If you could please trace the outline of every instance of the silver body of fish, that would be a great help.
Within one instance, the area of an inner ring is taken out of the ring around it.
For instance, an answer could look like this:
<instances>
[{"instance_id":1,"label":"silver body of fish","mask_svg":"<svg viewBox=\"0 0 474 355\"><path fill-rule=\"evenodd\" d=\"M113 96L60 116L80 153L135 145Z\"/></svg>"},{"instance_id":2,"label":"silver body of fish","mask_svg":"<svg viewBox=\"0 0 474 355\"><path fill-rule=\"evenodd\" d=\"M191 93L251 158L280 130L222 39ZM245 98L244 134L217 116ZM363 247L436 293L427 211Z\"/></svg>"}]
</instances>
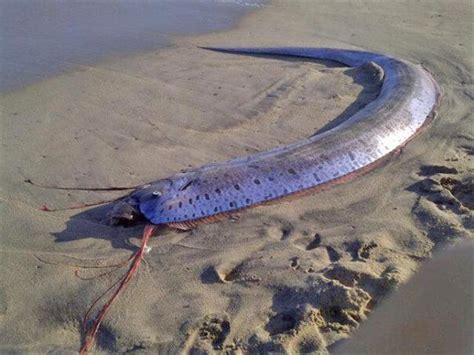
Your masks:
<instances>
[{"instance_id":1,"label":"silver body of fish","mask_svg":"<svg viewBox=\"0 0 474 355\"><path fill-rule=\"evenodd\" d=\"M253 155L204 166L144 185L122 200L112 213L112 218L121 218L125 216L142 215L153 224L165 224L182 229L189 229L198 224L217 220L239 210L302 193L316 191L348 180L372 169L406 144L434 117L440 96L440 88L429 72L419 65L381 54L360 51L326 48L241 48L231 49L207 48L226 53L278 55L334 61L353 67L370 64L382 72L383 80L380 92L376 99L339 125L329 130L297 142Z\"/></svg>"}]
</instances>

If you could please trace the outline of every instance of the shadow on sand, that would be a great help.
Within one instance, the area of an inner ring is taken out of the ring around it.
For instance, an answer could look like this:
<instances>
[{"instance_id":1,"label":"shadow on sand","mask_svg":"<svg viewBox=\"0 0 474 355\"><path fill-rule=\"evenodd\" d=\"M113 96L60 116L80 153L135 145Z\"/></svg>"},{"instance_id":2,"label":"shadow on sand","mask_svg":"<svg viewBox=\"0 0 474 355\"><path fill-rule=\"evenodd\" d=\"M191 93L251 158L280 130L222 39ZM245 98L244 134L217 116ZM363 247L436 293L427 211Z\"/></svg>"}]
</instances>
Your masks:
<instances>
[{"instance_id":1,"label":"shadow on sand","mask_svg":"<svg viewBox=\"0 0 474 355\"><path fill-rule=\"evenodd\" d=\"M88 209L80 212L72 216L66 223L66 228L62 231L57 233L53 233L56 242L62 243L77 240L90 238L101 239L110 241L112 247L117 249L136 250L137 246L131 243L129 239L139 237L142 235L146 221L142 221L138 222L132 226L114 226L109 224L108 215L117 199L109 203Z\"/></svg>"},{"instance_id":2,"label":"shadow on sand","mask_svg":"<svg viewBox=\"0 0 474 355\"><path fill-rule=\"evenodd\" d=\"M80 212L70 218L66 224L66 228L62 231L54 234L57 242L65 242L89 238L109 240L113 248L133 250L137 248L129 242L129 238L138 237L142 234L146 221L141 222L129 227L108 225L108 220L107 216L113 206L118 200L114 200L109 203ZM353 103L346 108L343 112L321 128L316 132L312 136L326 132L344 122L354 114L359 111L376 98L379 92L382 81L373 68L369 64L361 67L349 68L344 73L352 78L354 82L364 87ZM244 54L248 56L267 58L277 58L284 61L291 62L298 62L302 61L323 64L330 68L345 67L336 62L315 60L303 58L270 55L254 55ZM124 196L128 195L124 192Z\"/></svg>"}]
</instances>

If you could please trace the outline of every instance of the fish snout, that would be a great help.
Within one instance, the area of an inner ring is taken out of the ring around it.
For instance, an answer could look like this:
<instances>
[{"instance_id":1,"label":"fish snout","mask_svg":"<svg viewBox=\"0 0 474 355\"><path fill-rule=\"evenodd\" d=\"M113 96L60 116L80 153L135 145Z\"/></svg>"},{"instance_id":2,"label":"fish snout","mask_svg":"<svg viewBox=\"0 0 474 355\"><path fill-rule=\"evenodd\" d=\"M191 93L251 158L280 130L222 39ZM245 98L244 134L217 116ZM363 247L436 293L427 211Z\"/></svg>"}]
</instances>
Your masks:
<instances>
[{"instance_id":1,"label":"fish snout","mask_svg":"<svg viewBox=\"0 0 474 355\"><path fill-rule=\"evenodd\" d=\"M144 220L143 216L140 212L135 204L128 201L119 201L114 205L112 209L108 214L108 224L113 226L117 225L121 225L127 227L132 226Z\"/></svg>"}]
</instances>

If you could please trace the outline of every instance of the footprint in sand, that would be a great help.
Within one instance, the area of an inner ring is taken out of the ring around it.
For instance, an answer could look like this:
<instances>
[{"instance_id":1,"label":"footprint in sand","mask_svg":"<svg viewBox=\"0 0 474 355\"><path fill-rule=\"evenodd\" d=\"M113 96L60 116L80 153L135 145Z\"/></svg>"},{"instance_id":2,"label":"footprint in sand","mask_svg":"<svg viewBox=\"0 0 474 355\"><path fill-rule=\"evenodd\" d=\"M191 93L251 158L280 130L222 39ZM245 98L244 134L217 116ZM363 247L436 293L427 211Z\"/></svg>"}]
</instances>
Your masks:
<instances>
[{"instance_id":1,"label":"footprint in sand","mask_svg":"<svg viewBox=\"0 0 474 355\"><path fill-rule=\"evenodd\" d=\"M417 193L419 197L413 208L413 214L418 221L426 228L427 235L435 244L442 243L454 238L463 237L470 237L469 229L473 229L474 223L473 211L474 209L474 178L471 171L461 166L458 169L446 166L425 165L421 168L418 175L426 177L410 186L407 190Z\"/></svg>"},{"instance_id":2,"label":"footprint in sand","mask_svg":"<svg viewBox=\"0 0 474 355\"><path fill-rule=\"evenodd\" d=\"M377 242L371 241L366 241L356 240L345 244L346 246L346 250L351 256L353 261L366 261L371 258L374 251L378 246Z\"/></svg>"},{"instance_id":3,"label":"footprint in sand","mask_svg":"<svg viewBox=\"0 0 474 355\"><path fill-rule=\"evenodd\" d=\"M226 338L230 331L230 322L226 318L222 318L215 316L208 316L201 324L198 330L198 334L199 340L210 343L215 350L219 350L223 349L224 341L225 343Z\"/></svg>"},{"instance_id":4,"label":"footprint in sand","mask_svg":"<svg viewBox=\"0 0 474 355\"><path fill-rule=\"evenodd\" d=\"M227 316L211 315L207 315L195 326L193 330L188 333L187 339L183 347L183 353L190 354L203 354L212 353L215 351L220 351L224 349L226 340L231 328L230 323Z\"/></svg>"},{"instance_id":5,"label":"footprint in sand","mask_svg":"<svg viewBox=\"0 0 474 355\"><path fill-rule=\"evenodd\" d=\"M293 314L290 310L289 312L285 312L279 313L270 318L268 322L265 327L265 329L269 334L271 336L288 332L296 326L297 322Z\"/></svg>"},{"instance_id":6,"label":"footprint in sand","mask_svg":"<svg viewBox=\"0 0 474 355\"><path fill-rule=\"evenodd\" d=\"M252 262L249 260L245 260L237 264L229 265L228 264L216 266L211 265L204 269L204 270L201 274L201 281L206 284L219 283L226 283L239 282L248 283L259 282L261 279L245 271L248 269L248 262Z\"/></svg>"}]
</instances>

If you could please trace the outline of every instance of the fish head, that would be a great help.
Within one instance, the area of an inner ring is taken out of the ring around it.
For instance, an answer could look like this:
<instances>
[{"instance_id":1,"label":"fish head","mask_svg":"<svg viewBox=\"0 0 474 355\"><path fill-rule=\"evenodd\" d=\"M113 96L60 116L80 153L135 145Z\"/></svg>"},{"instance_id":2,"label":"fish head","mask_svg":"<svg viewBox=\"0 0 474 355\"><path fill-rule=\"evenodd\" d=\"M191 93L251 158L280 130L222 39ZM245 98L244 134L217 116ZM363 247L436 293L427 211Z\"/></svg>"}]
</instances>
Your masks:
<instances>
[{"instance_id":1,"label":"fish head","mask_svg":"<svg viewBox=\"0 0 474 355\"><path fill-rule=\"evenodd\" d=\"M124 198L116 202L108 214L108 221L110 225L115 225L132 226L145 221L151 222L149 218L142 212L141 206L157 203L163 198L163 196L169 195L172 183L169 179L163 179L152 183L143 185Z\"/></svg>"}]
</instances>

